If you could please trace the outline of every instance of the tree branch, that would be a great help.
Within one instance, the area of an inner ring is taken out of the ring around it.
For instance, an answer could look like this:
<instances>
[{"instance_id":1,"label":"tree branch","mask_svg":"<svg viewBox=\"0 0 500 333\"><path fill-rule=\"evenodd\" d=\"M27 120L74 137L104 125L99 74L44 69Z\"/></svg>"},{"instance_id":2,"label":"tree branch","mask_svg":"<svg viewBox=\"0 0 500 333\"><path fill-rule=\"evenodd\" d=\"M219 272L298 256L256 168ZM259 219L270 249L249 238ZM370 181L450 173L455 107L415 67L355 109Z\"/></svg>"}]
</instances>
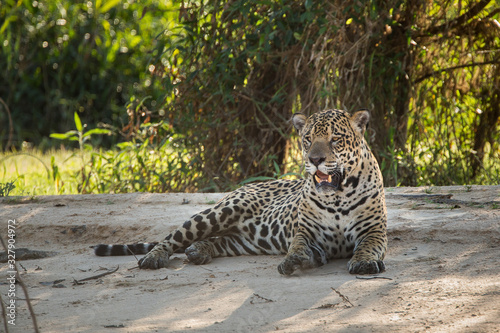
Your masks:
<instances>
[{"instance_id":1,"label":"tree branch","mask_svg":"<svg viewBox=\"0 0 500 333\"><path fill-rule=\"evenodd\" d=\"M485 19L489 19L493 17L495 15L500 12L500 7L498 8L497 8L491 11L487 16L483 18L483 20Z\"/></svg>"},{"instance_id":2,"label":"tree branch","mask_svg":"<svg viewBox=\"0 0 500 333\"><path fill-rule=\"evenodd\" d=\"M456 18L441 25L430 28L423 33L422 36L434 35L439 33L443 33L449 30L454 29L459 27L478 14L492 1L490 0L480 0L477 4L471 7L467 12Z\"/></svg>"},{"instance_id":3,"label":"tree branch","mask_svg":"<svg viewBox=\"0 0 500 333\"><path fill-rule=\"evenodd\" d=\"M428 78L444 72L450 72L454 70L463 68L479 66L494 64L499 64L500 60L498 59L494 59L494 60L482 62L476 62L460 65L450 67L442 69L437 70L430 73L425 74L419 78L415 79L412 83L413 84L417 84Z\"/></svg>"}]
</instances>

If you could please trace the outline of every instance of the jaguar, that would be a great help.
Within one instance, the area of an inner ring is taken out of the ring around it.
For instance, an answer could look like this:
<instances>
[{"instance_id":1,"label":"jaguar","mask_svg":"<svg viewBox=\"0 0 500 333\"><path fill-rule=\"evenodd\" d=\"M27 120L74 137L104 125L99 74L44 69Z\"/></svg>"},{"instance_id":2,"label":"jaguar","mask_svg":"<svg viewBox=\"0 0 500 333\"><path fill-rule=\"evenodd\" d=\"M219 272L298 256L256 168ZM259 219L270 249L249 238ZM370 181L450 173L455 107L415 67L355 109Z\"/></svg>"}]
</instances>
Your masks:
<instances>
[{"instance_id":1,"label":"jaguar","mask_svg":"<svg viewBox=\"0 0 500 333\"><path fill-rule=\"evenodd\" d=\"M247 255L286 255L277 268L280 274L289 275L299 269L308 269L326 264L329 260L339 258L350 258L347 265L350 274L376 274L385 271L384 257L387 247L387 216L382 176L377 162L364 137L370 114L368 110L360 110L351 115L344 110L324 110L307 117L299 112L292 116L292 122L299 135L305 172L304 179L287 180L283 179L246 185L228 194L213 207L196 214L191 217L159 243L143 243L127 245L113 245L101 244L94 247L96 255L146 254L138 263L141 269L157 269L169 266L169 257L174 253L185 253L189 261L195 264L207 264L217 257Z\"/></svg>"}]
</instances>

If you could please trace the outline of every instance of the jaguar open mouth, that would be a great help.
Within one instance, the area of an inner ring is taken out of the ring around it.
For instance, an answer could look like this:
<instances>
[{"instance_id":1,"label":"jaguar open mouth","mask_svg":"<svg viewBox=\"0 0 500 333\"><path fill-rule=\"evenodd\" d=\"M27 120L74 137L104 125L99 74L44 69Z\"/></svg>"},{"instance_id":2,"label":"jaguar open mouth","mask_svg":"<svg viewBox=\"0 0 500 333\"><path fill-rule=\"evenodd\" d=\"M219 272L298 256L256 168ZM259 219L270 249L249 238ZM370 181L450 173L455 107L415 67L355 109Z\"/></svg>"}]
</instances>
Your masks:
<instances>
[{"instance_id":1,"label":"jaguar open mouth","mask_svg":"<svg viewBox=\"0 0 500 333\"><path fill-rule=\"evenodd\" d=\"M337 170L335 170L329 174L325 174L318 170L317 170L313 177L317 190L324 186L329 187L334 191L339 189L341 184L342 179L342 175L341 171Z\"/></svg>"}]
</instances>

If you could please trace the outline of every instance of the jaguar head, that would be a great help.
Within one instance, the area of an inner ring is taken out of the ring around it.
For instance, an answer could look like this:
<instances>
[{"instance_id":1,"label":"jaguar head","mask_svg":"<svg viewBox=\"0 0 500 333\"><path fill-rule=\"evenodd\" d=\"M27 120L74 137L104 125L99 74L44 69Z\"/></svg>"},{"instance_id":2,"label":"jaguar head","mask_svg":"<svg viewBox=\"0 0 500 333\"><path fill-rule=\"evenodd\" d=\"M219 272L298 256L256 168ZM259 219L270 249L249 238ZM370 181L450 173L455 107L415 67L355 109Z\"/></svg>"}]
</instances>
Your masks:
<instances>
[{"instance_id":1,"label":"jaguar head","mask_svg":"<svg viewBox=\"0 0 500 333\"><path fill-rule=\"evenodd\" d=\"M369 112L364 110L356 112L352 117L347 112L339 110L326 110L314 114L309 117L299 113L294 114L292 120L294 125L301 137L301 143L306 172L312 180L314 187L319 194L331 194L341 189L344 182L352 171L360 162L365 144L363 135L370 117Z\"/></svg>"}]
</instances>

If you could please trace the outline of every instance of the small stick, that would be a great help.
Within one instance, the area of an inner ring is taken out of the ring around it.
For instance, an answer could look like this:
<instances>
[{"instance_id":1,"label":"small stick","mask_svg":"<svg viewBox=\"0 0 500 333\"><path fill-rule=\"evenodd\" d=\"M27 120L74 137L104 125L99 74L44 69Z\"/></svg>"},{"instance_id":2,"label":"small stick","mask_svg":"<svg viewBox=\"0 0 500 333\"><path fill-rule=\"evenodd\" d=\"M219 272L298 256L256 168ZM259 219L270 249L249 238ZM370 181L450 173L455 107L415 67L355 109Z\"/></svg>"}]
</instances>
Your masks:
<instances>
[{"instance_id":1,"label":"small stick","mask_svg":"<svg viewBox=\"0 0 500 333\"><path fill-rule=\"evenodd\" d=\"M93 279L97 279L107 275L111 274L115 272L119 269L119 264L116 268L116 269L105 272L97 275L93 276L78 280L74 279L74 284L79 284L84 281L92 280Z\"/></svg>"},{"instance_id":2,"label":"small stick","mask_svg":"<svg viewBox=\"0 0 500 333\"><path fill-rule=\"evenodd\" d=\"M275 301L261 296L256 293L253 293L254 297L255 295L256 297L261 299L267 302L275 302Z\"/></svg>"},{"instance_id":3,"label":"small stick","mask_svg":"<svg viewBox=\"0 0 500 333\"><path fill-rule=\"evenodd\" d=\"M134 252L127 246L129 245L126 245L127 249L128 252L132 255L133 255L137 262L139 262L139 260L136 256Z\"/></svg>"},{"instance_id":4,"label":"small stick","mask_svg":"<svg viewBox=\"0 0 500 333\"><path fill-rule=\"evenodd\" d=\"M348 297L342 294L338 291L332 287L330 288L337 293L343 300L344 301L348 303L353 307L355 306L349 301Z\"/></svg>"},{"instance_id":5,"label":"small stick","mask_svg":"<svg viewBox=\"0 0 500 333\"><path fill-rule=\"evenodd\" d=\"M199 267L208 271L213 272L213 270L202 266L200 265Z\"/></svg>"},{"instance_id":6,"label":"small stick","mask_svg":"<svg viewBox=\"0 0 500 333\"><path fill-rule=\"evenodd\" d=\"M392 278L380 276L374 276L366 277L356 276L356 279L363 279L367 280L372 279L380 279L393 280Z\"/></svg>"},{"instance_id":7,"label":"small stick","mask_svg":"<svg viewBox=\"0 0 500 333\"><path fill-rule=\"evenodd\" d=\"M327 304L320 305L319 307L313 308L313 310L322 309L334 308L336 306L340 304L341 303L334 303L336 304L331 303L327 303Z\"/></svg>"}]
</instances>

